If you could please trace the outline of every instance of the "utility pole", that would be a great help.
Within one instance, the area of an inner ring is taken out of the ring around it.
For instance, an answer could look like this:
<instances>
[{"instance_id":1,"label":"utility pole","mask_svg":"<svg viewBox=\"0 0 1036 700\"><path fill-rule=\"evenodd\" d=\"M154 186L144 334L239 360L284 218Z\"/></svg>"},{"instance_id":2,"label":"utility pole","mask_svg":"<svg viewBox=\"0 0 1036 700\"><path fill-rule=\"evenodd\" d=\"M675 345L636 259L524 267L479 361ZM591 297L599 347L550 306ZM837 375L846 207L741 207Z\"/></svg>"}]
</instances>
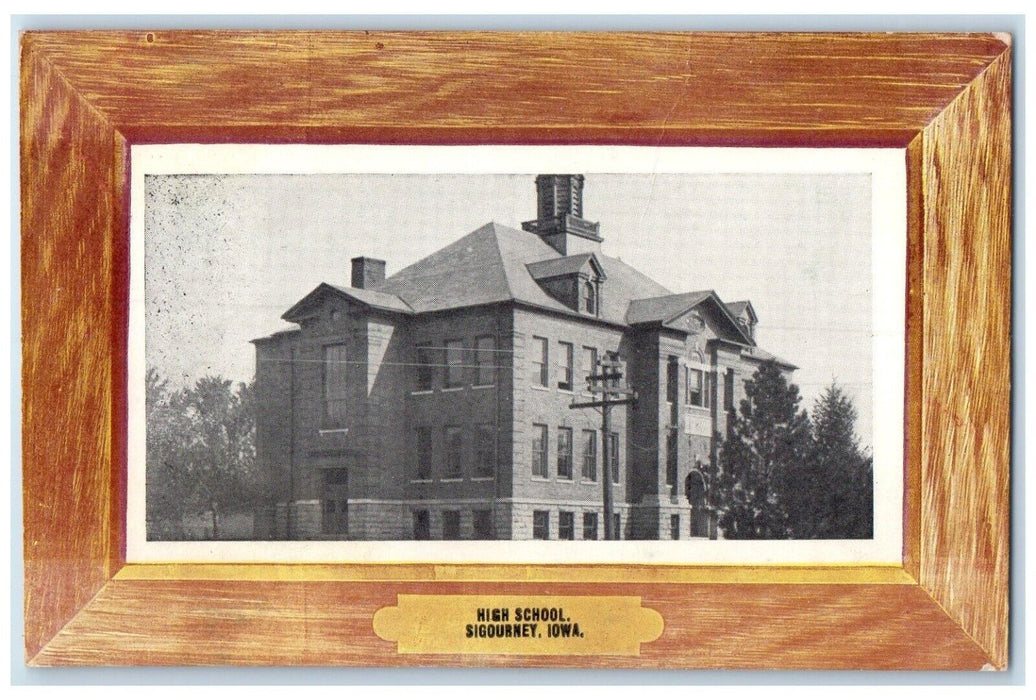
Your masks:
<instances>
[{"instance_id":1,"label":"utility pole","mask_svg":"<svg viewBox=\"0 0 1036 700\"><path fill-rule=\"evenodd\" d=\"M611 435L610 413L612 406L629 405L636 403L636 392L630 388L622 385L623 367L616 353L611 352L598 362L594 373L586 377L589 390L592 394L597 394L601 397L592 401L569 404L571 409L590 408L600 408L602 417L602 435L603 471L602 477L603 491L604 531L606 541L618 539L618 535L615 531L613 517L612 466L610 459Z\"/></svg>"}]
</instances>

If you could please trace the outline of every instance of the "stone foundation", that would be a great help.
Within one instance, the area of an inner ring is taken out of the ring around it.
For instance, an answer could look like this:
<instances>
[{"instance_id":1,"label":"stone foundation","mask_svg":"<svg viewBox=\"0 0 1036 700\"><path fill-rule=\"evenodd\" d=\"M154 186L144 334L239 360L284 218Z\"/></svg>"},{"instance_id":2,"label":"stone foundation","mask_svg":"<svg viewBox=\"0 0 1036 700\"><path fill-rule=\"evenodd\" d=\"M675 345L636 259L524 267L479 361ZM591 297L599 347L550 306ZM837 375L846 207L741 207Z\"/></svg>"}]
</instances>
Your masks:
<instances>
[{"instance_id":1,"label":"stone foundation","mask_svg":"<svg viewBox=\"0 0 1036 700\"><path fill-rule=\"evenodd\" d=\"M492 540L533 540L534 511L548 511L548 540L559 540L561 512L570 512L573 516L573 540L584 540L584 513L597 513L597 540L604 540L604 526L601 506L580 501L521 502L503 501L492 503L465 501L350 501L348 505L348 533L325 534L323 530L321 502L316 499L292 503L293 539L308 540L405 541L414 539L414 512L425 509L429 515L429 540L443 540L444 511L459 511L459 539L475 540L474 511L491 510ZM656 502L633 505L617 503L613 511L620 516L620 540L672 540L672 516L678 516L678 539L691 539L691 506ZM274 507L256 510L257 540L288 540L287 507L281 502Z\"/></svg>"},{"instance_id":2,"label":"stone foundation","mask_svg":"<svg viewBox=\"0 0 1036 700\"><path fill-rule=\"evenodd\" d=\"M668 541L676 539L681 540L691 539L691 518L692 510L685 500L685 505L666 503L642 503L631 508L632 530L630 539ZM678 518L676 533L673 532L673 515Z\"/></svg>"}]
</instances>

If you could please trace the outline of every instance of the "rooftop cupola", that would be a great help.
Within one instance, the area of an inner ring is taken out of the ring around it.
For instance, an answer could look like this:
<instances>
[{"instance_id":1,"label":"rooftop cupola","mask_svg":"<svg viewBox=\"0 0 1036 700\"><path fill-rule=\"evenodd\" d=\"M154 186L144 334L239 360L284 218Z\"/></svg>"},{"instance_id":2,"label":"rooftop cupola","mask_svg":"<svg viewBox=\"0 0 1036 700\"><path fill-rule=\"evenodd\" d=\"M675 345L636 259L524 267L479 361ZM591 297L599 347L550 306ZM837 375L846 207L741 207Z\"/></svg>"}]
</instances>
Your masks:
<instances>
[{"instance_id":1,"label":"rooftop cupola","mask_svg":"<svg viewBox=\"0 0 1036 700\"><path fill-rule=\"evenodd\" d=\"M602 239L599 235L599 224L582 219L584 175L566 174L541 174L536 177L538 219L521 223L523 229L538 235L563 256L599 252Z\"/></svg>"}]
</instances>

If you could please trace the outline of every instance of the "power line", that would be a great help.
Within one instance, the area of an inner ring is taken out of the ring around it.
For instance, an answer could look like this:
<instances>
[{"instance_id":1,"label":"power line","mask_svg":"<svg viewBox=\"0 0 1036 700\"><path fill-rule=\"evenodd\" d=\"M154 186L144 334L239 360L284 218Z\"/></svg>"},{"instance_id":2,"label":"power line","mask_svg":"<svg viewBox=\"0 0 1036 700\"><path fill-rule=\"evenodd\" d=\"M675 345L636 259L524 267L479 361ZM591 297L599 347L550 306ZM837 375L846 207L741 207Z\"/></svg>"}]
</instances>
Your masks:
<instances>
[{"instance_id":1,"label":"power line","mask_svg":"<svg viewBox=\"0 0 1036 700\"><path fill-rule=\"evenodd\" d=\"M472 347L461 347L460 350L465 351L469 351L478 353L489 352L512 354L515 352L511 350L499 349L487 349ZM458 348L454 347L423 345L415 345L416 348L422 350L458 350Z\"/></svg>"},{"instance_id":2,"label":"power line","mask_svg":"<svg viewBox=\"0 0 1036 700\"><path fill-rule=\"evenodd\" d=\"M396 366L430 368L454 368L459 369L463 368L500 369L512 369L511 365L462 364L409 363L395 362L373 362L342 360L293 359L262 358L258 362L269 363L306 363L326 365L336 364L386 366Z\"/></svg>"}]
</instances>

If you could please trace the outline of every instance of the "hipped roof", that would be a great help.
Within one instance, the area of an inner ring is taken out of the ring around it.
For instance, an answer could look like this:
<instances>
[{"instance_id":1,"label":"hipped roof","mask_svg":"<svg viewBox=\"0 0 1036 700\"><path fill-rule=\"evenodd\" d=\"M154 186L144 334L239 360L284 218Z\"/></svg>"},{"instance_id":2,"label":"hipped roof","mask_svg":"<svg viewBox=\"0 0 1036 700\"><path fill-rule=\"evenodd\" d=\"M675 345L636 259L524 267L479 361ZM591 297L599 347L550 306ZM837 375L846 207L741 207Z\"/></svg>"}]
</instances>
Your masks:
<instances>
[{"instance_id":1,"label":"hipped roof","mask_svg":"<svg viewBox=\"0 0 1036 700\"><path fill-rule=\"evenodd\" d=\"M514 301L574 315L573 310L548 295L538 283L530 270L550 260L550 270L562 259L565 270L577 264L577 270L591 258L597 262L607 280L606 291L602 292L601 319L618 324L625 324L626 311L631 299L669 294L669 290L617 259L601 254L560 258L557 251L535 234L508 227L494 222L486 225L395 274L376 287L379 292L396 295L417 313L436 311L507 301Z\"/></svg>"},{"instance_id":2,"label":"hipped roof","mask_svg":"<svg viewBox=\"0 0 1036 700\"><path fill-rule=\"evenodd\" d=\"M303 318L312 302L321 294L333 293L380 311L404 314L426 313L510 301L585 318L546 293L536 280L580 272L589 263L607 280L600 302L600 319L619 325L654 323L669 324L702 302L711 303L746 345L754 345L731 316L730 305L725 305L712 290L675 294L618 259L597 252L560 257L556 250L535 234L491 222L400 271L369 289L359 289L323 283L282 316L289 321Z\"/></svg>"}]
</instances>

